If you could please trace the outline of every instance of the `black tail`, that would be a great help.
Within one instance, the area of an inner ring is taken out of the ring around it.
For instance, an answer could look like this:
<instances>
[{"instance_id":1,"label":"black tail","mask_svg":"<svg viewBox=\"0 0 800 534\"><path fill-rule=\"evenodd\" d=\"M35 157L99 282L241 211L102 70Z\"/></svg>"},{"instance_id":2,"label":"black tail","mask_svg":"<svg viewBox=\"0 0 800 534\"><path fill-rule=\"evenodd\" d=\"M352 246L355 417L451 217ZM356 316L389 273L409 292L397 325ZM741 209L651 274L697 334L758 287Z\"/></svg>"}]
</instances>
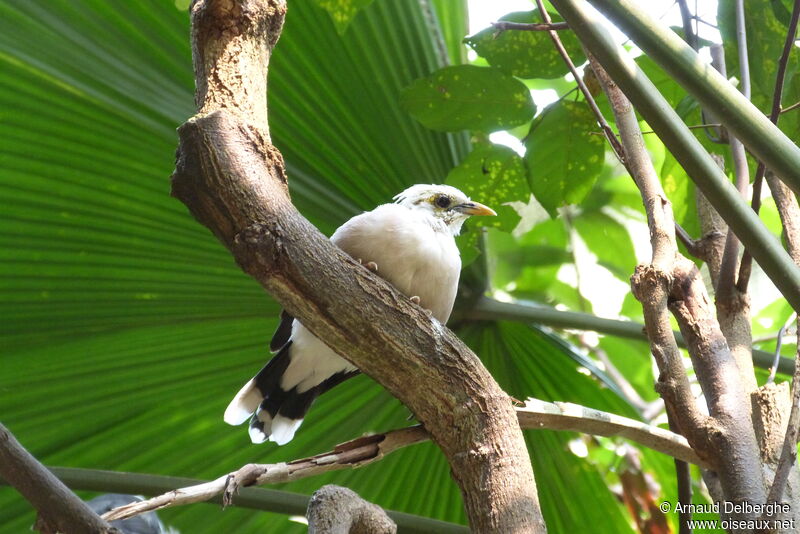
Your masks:
<instances>
[{"instance_id":1,"label":"black tail","mask_svg":"<svg viewBox=\"0 0 800 534\"><path fill-rule=\"evenodd\" d=\"M300 392L296 386L286 391L281 386L281 380L291 361L291 340L281 349L252 380L247 383L231 402L225 414L225 421L234 424L239 424L252 414L249 431L251 439L254 443L260 443L268 439L279 444L284 444L291 440L314 401L318 396L345 380L359 373L358 371L336 373L310 389Z\"/></svg>"}]
</instances>

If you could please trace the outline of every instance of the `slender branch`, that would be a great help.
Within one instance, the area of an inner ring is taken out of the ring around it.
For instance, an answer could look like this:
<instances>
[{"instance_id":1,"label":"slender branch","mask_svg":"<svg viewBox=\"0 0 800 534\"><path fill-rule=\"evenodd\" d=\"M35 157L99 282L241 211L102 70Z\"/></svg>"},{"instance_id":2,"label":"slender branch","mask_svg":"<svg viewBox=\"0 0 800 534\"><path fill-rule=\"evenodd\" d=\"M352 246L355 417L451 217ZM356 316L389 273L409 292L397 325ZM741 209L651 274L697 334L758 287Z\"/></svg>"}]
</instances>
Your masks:
<instances>
[{"instance_id":1,"label":"slender branch","mask_svg":"<svg viewBox=\"0 0 800 534\"><path fill-rule=\"evenodd\" d=\"M557 402L552 403L529 398L523 407L516 408L522 429L542 429L574 431L597 436L615 436L625 438L651 449L699 466L703 468L711 468L711 463L700 457L683 436L662 428L617 415L570 403Z\"/></svg>"},{"instance_id":2,"label":"slender branch","mask_svg":"<svg viewBox=\"0 0 800 534\"><path fill-rule=\"evenodd\" d=\"M785 324L781 326L776 336L776 347L774 353L774 362L766 382L768 384L774 382L777 370L778 362L781 356L780 356L784 335L788 328L790 323L797 319L796 314L792 314Z\"/></svg>"},{"instance_id":3,"label":"slender branch","mask_svg":"<svg viewBox=\"0 0 800 534\"><path fill-rule=\"evenodd\" d=\"M676 471L678 503L692 503L692 484L689 464L682 460L674 459L674 463ZM692 511L688 508L684 508L679 513L679 517L678 521L679 527L679 534L691 534L692 530L689 523L692 518ZM667 412L669 428L677 428L678 426L672 415Z\"/></svg>"},{"instance_id":4,"label":"slender branch","mask_svg":"<svg viewBox=\"0 0 800 534\"><path fill-rule=\"evenodd\" d=\"M584 81L574 64L556 32L551 30L549 35L556 49L569 69L586 101L595 116L597 122L618 159L624 164L623 152L619 141L600 110ZM539 11L546 24L552 24L551 18L544 5L543 0L536 0Z\"/></svg>"},{"instance_id":5,"label":"slender branch","mask_svg":"<svg viewBox=\"0 0 800 534\"><path fill-rule=\"evenodd\" d=\"M589 61L612 107L620 133L622 145L631 175L640 191L647 215L652 251L652 264L638 266L631 280L631 285L634 295L642 304L647 335L660 372L657 388L664 399L668 412L680 414L680 430L690 441L695 448L702 451L708 447L698 445L703 438L701 430L707 427L709 420L700 410L691 391L677 343L670 327L668 307L670 277L668 273L672 270L678 255L671 206L661 187L660 183L645 148L637 118L629 101L594 57L589 53Z\"/></svg>"},{"instance_id":6,"label":"slender branch","mask_svg":"<svg viewBox=\"0 0 800 534\"><path fill-rule=\"evenodd\" d=\"M780 114L786 113L794 110L798 108L800 108L800 101L780 110Z\"/></svg>"},{"instance_id":7,"label":"slender branch","mask_svg":"<svg viewBox=\"0 0 800 534\"><path fill-rule=\"evenodd\" d=\"M740 241L734 231L728 229L716 279L715 303L719 325L738 366L740 378L747 392L753 392L758 386L755 377L752 362L752 340L750 314L750 300L745 286L738 285L736 277L739 264ZM728 135L730 149L734 166L736 188L742 200L746 200L749 183L749 169L744 146L736 136ZM724 52L722 45L711 46L712 64L723 76L727 77ZM740 45L740 75L748 79L742 81L742 90L749 98L749 70L746 52ZM744 39L744 14L741 0L737 0L737 27L740 41Z\"/></svg>"},{"instance_id":8,"label":"slender branch","mask_svg":"<svg viewBox=\"0 0 800 534\"><path fill-rule=\"evenodd\" d=\"M230 505L234 490L248 486L288 482L337 470L356 468L381 460L387 455L401 448L428 440L430 436L420 425L353 440L337 446L334 450L311 457L278 464L252 464L208 482L170 491L148 500L129 504L106 513L104 517L108 519L125 519L145 512L202 501L224 494L223 503ZM710 464L695 453L684 437L656 426L613 414L569 403L551 403L529 398L523 407L515 408L521 428L537 430L543 429L580 432L600 436L624 438L657 451L704 468L709 468Z\"/></svg>"},{"instance_id":9,"label":"slender branch","mask_svg":"<svg viewBox=\"0 0 800 534\"><path fill-rule=\"evenodd\" d=\"M122 534L96 514L26 450L16 439L6 427L0 424L0 476L13 486L37 510L39 517L36 528L44 532L52 533L61 532L72 534L87 532L105 534Z\"/></svg>"},{"instance_id":10,"label":"slender branch","mask_svg":"<svg viewBox=\"0 0 800 534\"><path fill-rule=\"evenodd\" d=\"M557 310L549 307L518 302L501 302L488 297L481 297L475 301L470 309L459 312L458 320L504 320L542 324L558 328L592 331L623 338L647 341L644 324L633 321L609 319L578 312ZM764 369L769 369L773 365L774 353L754 349L753 360L756 365ZM794 360L785 357L780 359L777 371L791 376L794 368ZM680 332L673 332L679 347L687 347Z\"/></svg>"},{"instance_id":11,"label":"slender branch","mask_svg":"<svg viewBox=\"0 0 800 534\"><path fill-rule=\"evenodd\" d=\"M728 231L720 267L720 271L716 288L716 295L718 300L731 300L736 287L736 275L739 259L739 241L734 232ZM734 165L734 173L736 186L739 193L744 199L749 185L749 172L746 153L743 144L735 137L729 137L731 154ZM722 45L713 45L711 49L713 65L722 75L727 77L724 53ZM739 5L742 0L737 0L737 30L744 24L739 15ZM750 70L746 66L741 66L742 75ZM747 57L745 48L745 56L740 61L746 61ZM749 79L746 84L749 93ZM741 46L738 52L742 53ZM743 80L743 92L745 83Z\"/></svg>"},{"instance_id":12,"label":"slender branch","mask_svg":"<svg viewBox=\"0 0 800 534\"><path fill-rule=\"evenodd\" d=\"M762 502L766 495L762 477L758 444L752 423L750 404L734 358L727 345L709 304L703 283L696 266L677 251L672 210L645 147L638 121L630 101L593 56L589 54L589 59L608 98L615 116L626 158L642 197L648 219L653 255L651 264L638 266L631 282L633 293L642 304L651 350L661 371L657 387L680 430L699 455L708 458L722 479L728 497L734 501ZM696 375L705 395L709 416L704 415L694 401L680 354L669 324L669 310L675 317L687 342ZM736 517L748 517L753 514L743 513Z\"/></svg>"},{"instance_id":13,"label":"slender branch","mask_svg":"<svg viewBox=\"0 0 800 534\"><path fill-rule=\"evenodd\" d=\"M50 467L49 470L70 489L97 492L113 492L142 495L159 495L170 492L177 488L183 488L204 484L208 481L190 478L138 473L76 468ZM235 504L238 508L242 508L294 515L304 515L307 509L309 497L298 493L255 487L246 487L239 490ZM402 531L415 532L441 532L447 534L466 534L470 530L465 526L402 512L387 510L391 518L398 524ZM210 504L223 504L222 492L204 502ZM0 487L6 482L0 477Z\"/></svg>"},{"instance_id":14,"label":"slender branch","mask_svg":"<svg viewBox=\"0 0 800 534\"><path fill-rule=\"evenodd\" d=\"M786 72L790 55L793 48L800 18L800 0L795 0L790 22L781 56L779 59L771 110L769 118L772 123L777 125L781 114L794 108L800 106L799 102L782 111L781 104ZM761 193L763 180L767 166L763 162L759 161L754 178L751 205L755 213L759 212L761 204ZM752 259L751 255L746 251L741 264L739 275L739 286L746 288L750 278Z\"/></svg>"},{"instance_id":15,"label":"slender branch","mask_svg":"<svg viewBox=\"0 0 800 534\"><path fill-rule=\"evenodd\" d=\"M557 31L570 29L565 22L545 23L524 23L505 21L491 22L491 25L498 31L514 30L525 31Z\"/></svg>"}]
</instances>

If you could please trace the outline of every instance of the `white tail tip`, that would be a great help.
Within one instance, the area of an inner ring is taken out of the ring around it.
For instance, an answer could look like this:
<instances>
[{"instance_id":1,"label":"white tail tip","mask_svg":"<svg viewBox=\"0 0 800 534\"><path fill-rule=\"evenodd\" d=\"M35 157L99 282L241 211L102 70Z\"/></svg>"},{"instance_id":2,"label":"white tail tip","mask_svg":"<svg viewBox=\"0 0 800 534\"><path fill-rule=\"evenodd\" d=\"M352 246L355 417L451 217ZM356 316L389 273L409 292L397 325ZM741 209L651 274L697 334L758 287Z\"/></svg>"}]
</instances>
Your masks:
<instances>
[{"instance_id":1,"label":"white tail tip","mask_svg":"<svg viewBox=\"0 0 800 534\"><path fill-rule=\"evenodd\" d=\"M281 415L277 415L272 422L271 434L268 439L279 445L284 445L292 440L296 431L302 423L303 419L290 419Z\"/></svg>"},{"instance_id":2,"label":"white tail tip","mask_svg":"<svg viewBox=\"0 0 800 534\"><path fill-rule=\"evenodd\" d=\"M263 398L260 392L255 386L251 378L241 389L231 401L225 411L223 419L227 423L231 425L239 425L246 421L251 415L257 409Z\"/></svg>"}]
</instances>

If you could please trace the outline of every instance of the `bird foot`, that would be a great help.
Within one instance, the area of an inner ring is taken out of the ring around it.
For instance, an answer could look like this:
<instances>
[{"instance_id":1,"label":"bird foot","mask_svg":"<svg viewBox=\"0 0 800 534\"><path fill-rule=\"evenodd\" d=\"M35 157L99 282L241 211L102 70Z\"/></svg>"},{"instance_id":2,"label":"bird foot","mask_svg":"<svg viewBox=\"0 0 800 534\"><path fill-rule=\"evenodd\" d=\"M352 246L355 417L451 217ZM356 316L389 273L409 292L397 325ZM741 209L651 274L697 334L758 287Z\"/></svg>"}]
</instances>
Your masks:
<instances>
[{"instance_id":1,"label":"bird foot","mask_svg":"<svg viewBox=\"0 0 800 534\"><path fill-rule=\"evenodd\" d=\"M410 299L413 303L419 305L421 301L421 300L419 296L411 296Z\"/></svg>"},{"instance_id":2,"label":"bird foot","mask_svg":"<svg viewBox=\"0 0 800 534\"><path fill-rule=\"evenodd\" d=\"M362 259L360 257L357 261L369 270L375 273L379 272L378 271L378 266L375 262L371 261L364 263Z\"/></svg>"}]
</instances>

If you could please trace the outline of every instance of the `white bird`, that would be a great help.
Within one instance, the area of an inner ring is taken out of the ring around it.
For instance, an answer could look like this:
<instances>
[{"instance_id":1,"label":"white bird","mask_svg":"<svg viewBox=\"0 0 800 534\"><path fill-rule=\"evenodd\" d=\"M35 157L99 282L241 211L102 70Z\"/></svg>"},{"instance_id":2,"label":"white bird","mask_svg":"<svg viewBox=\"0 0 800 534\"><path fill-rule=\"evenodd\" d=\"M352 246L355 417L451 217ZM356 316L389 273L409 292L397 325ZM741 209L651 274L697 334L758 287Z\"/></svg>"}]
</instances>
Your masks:
<instances>
[{"instance_id":1,"label":"white bird","mask_svg":"<svg viewBox=\"0 0 800 534\"><path fill-rule=\"evenodd\" d=\"M433 317L444 324L450 316L455 299L461 267L460 255L454 238L470 215L497 215L491 208L470 200L463 192L450 186L417 184L394 196L395 204L382 204L371 211L355 216L338 228L331 238L332 242L373 270L431 313ZM253 443L261 443L268 439L282 446L291 440L314 400L321 394L359 372L357 368L334 352L285 311L281 315L281 321L270 343L270 350L278 352L256 376L246 383L230 403L224 414L224 421L236 426L250 418L249 434Z\"/></svg>"}]
</instances>

